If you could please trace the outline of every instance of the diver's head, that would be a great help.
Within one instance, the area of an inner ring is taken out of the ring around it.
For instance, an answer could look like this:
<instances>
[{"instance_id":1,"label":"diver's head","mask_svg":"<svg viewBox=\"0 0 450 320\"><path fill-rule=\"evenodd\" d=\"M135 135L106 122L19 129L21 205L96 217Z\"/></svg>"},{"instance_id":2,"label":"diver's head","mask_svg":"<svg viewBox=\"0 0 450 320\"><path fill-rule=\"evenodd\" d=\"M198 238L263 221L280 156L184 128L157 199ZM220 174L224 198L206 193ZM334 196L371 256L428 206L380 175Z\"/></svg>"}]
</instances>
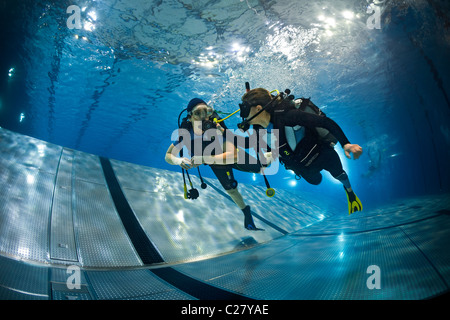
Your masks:
<instances>
[{"instance_id":1,"label":"diver's head","mask_svg":"<svg viewBox=\"0 0 450 320\"><path fill-rule=\"evenodd\" d=\"M268 123L267 118L271 119L268 110L260 111L271 102L273 98L268 90L261 88L256 88L251 90L244 94L242 98L242 103L238 106L240 106L240 116L245 120L252 119L247 123L251 125L256 124L263 124Z\"/></svg>"},{"instance_id":2,"label":"diver's head","mask_svg":"<svg viewBox=\"0 0 450 320\"><path fill-rule=\"evenodd\" d=\"M209 129L216 127L214 116L216 115L214 109L206 104L203 100L198 98L193 98L189 103L186 109L188 113L187 119L193 127L195 133L199 135L204 133Z\"/></svg>"},{"instance_id":3,"label":"diver's head","mask_svg":"<svg viewBox=\"0 0 450 320\"><path fill-rule=\"evenodd\" d=\"M208 120L212 115L214 111L214 109L206 104L206 102L201 99L197 98L193 98L188 104L187 108L188 116L191 120L193 123L193 121L197 121Z\"/></svg>"}]
</instances>

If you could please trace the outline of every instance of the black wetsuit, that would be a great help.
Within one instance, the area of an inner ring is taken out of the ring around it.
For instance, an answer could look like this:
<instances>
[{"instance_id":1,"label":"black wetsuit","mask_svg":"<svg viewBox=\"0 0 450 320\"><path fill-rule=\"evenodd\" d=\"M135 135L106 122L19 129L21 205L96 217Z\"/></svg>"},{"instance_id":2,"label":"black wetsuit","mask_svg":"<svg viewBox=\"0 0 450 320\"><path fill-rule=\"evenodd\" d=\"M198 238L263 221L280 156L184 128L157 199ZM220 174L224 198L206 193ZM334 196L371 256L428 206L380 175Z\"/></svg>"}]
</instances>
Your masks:
<instances>
[{"instance_id":1,"label":"black wetsuit","mask_svg":"<svg viewBox=\"0 0 450 320\"><path fill-rule=\"evenodd\" d=\"M239 146L240 157L246 157L244 163L238 163L222 165L209 165L224 189L227 190L233 189L237 187L237 182L234 178L233 169L245 172L256 173L260 172L261 166L257 159L251 156ZM203 136L195 135L191 124L185 121L182 127L188 131L188 135L189 141L183 142L182 136L181 134L177 141L172 142L175 146L181 143L188 149L191 157L195 155L201 156L207 147L211 147L212 142L217 144L217 148L211 152L211 155L216 154L215 150L220 150L223 154L222 146L226 139L226 134L231 134L223 122L220 123L225 130L224 136L214 136L214 138L202 135ZM195 144L198 142L197 150Z\"/></svg>"},{"instance_id":2,"label":"black wetsuit","mask_svg":"<svg viewBox=\"0 0 450 320\"><path fill-rule=\"evenodd\" d=\"M282 108L276 109L272 112L270 121L274 129L279 129L279 152L280 162L285 165L286 169L295 171L296 175L303 177L308 182L315 185L320 184L322 177L320 171L325 169L330 172L333 177L337 178L344 173L341 161L333 146L328 142L322 141L315 128L326 128L339 142L343 146L349 142L339 125L331 119L323 115L314 114L295 109L286 110ZM286 126L291 127L300 126L304 127L304 136L296 145L293 150L289 145L286 137L285 130Z\"/></svg>"}]
</instances>

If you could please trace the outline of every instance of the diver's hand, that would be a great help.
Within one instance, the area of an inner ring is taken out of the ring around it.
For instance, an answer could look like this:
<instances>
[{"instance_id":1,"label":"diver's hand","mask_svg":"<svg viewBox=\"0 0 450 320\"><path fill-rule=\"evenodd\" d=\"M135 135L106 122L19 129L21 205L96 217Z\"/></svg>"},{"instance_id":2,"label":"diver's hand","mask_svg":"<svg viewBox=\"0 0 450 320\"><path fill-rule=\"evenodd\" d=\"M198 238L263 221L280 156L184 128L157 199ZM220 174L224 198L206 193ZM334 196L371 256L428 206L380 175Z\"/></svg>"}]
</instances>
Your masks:
<instances>
[{"instance_id":1,"label":"diver's hand","mask_svg":"<svg viewBox=\"0 0 450 320\"><path fill-rule=\"evenodd\" d=\"M353 153L353 157L355 160L359 158L361 155L363 151L362 152L362 147L356 144L351 144L349 143L343 146L343 147L345 154L348 159L351 159L351 157L350 153Z\"/></svg>"},{"instance_id":2,"label":"diver's hand","mask_svg":"<svg viewBox=\"0 0 450 320\"><path fill-rule=\"evenodd\" d=\"M175 165L177 165L181 166L182 169L188 170L192 168L193 167L191 162L192 161L186 158L175 158L173 161Z\"/></svg>"},{"instance_id":3,"label":"diver's hand","mask_svg":"<svg viewBox=\"0 0 450 320\"><path fill-rule=\"evenodd\" d=\"M224 135L225 130L220 124L216 122L216 127L222 135L223 133Z\"/></svg>"},{"instance_id":4,"label":"diver's hand","mask_svg":"<svg viewBox=\"0 0 450 320\"><path fill-rule=\"evenodd\" d=\"M195 168L199 166L204 163L203 156L193 156L190 161L192 165L193 168Z\"/></svg>"},{"instance_id":5,"label":"diver's hand","mask_svg":"<svg viewBox=\"0 0 450 320\"><path fill-rule=\"evenodd\" d=\"M263 154L265 155L264 156L266 160L266 166L268 166L274 161L273 157L272 152L267 152Z\"/></svg>"}]
</instances>

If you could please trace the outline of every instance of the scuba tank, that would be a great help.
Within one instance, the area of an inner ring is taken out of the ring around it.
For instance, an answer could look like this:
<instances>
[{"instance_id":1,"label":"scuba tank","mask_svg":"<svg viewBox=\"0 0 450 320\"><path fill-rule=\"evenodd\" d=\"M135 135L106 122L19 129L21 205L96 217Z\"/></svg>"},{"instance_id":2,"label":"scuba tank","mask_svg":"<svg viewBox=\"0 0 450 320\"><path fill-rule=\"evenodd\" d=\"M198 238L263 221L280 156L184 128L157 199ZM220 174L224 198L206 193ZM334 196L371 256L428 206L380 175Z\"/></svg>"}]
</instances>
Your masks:
<instances>
[{"instance_id":1,"label":"scuba tank","mask_svg":"<svg viewBox=\"0 0 450 320\"><path fill-rule=\"evenodd\" d=\"M300 110L305 112L312 113L322 116L326 116L326 114L309 99L305 98L301 98L293 100L295 107ZM323 128L314 128L318 134L320 140L326 144L331 145L329 146L334 147L338 141L327 129Z\"/></svg>"}]
</instances>

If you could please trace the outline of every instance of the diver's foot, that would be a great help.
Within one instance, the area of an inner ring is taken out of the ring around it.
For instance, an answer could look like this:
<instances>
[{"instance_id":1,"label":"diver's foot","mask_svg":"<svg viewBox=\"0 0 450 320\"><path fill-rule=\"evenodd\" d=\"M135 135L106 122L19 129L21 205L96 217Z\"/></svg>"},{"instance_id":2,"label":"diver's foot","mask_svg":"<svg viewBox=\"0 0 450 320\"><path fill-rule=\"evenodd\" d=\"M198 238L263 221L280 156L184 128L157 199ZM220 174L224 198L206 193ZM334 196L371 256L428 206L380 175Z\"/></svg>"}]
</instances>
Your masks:
<instances>
[{"instance_id":1,"label":"diver's foot","mask_svg":"<svg viewBox=\"0 0 450 320\"><path fill-rule=\"evenodd\" d=\"M244 220L244 227L248 230L257 230L257 227L256 227L252 218L253 217L245 217Z\"/></svg>"},{"instance_id":2,"label":"diver's foot","mask_svg":"<svg viewBox=\"0 0 450 320\"><path fill-rule=\"evenodd\" d=\"M348 205L349 215L353 213L358 211L362 211L363 207L361 202L354 192L350 189L347 189L344 187L345 190L347 195Z\"/></svg>"},{"instance_id":3,"label":"diver's foot","mask_svg":"<svg viewBox=\"0 0 450 320\"><path fill-rule=\"evenodd\" d=\"M244 214L244 228L251 231L263 231L264 229L257 228L253 220L250 209L250 205L249 207L248 205L243 209L242 210Z\"/></svg>"}]
</instances>

